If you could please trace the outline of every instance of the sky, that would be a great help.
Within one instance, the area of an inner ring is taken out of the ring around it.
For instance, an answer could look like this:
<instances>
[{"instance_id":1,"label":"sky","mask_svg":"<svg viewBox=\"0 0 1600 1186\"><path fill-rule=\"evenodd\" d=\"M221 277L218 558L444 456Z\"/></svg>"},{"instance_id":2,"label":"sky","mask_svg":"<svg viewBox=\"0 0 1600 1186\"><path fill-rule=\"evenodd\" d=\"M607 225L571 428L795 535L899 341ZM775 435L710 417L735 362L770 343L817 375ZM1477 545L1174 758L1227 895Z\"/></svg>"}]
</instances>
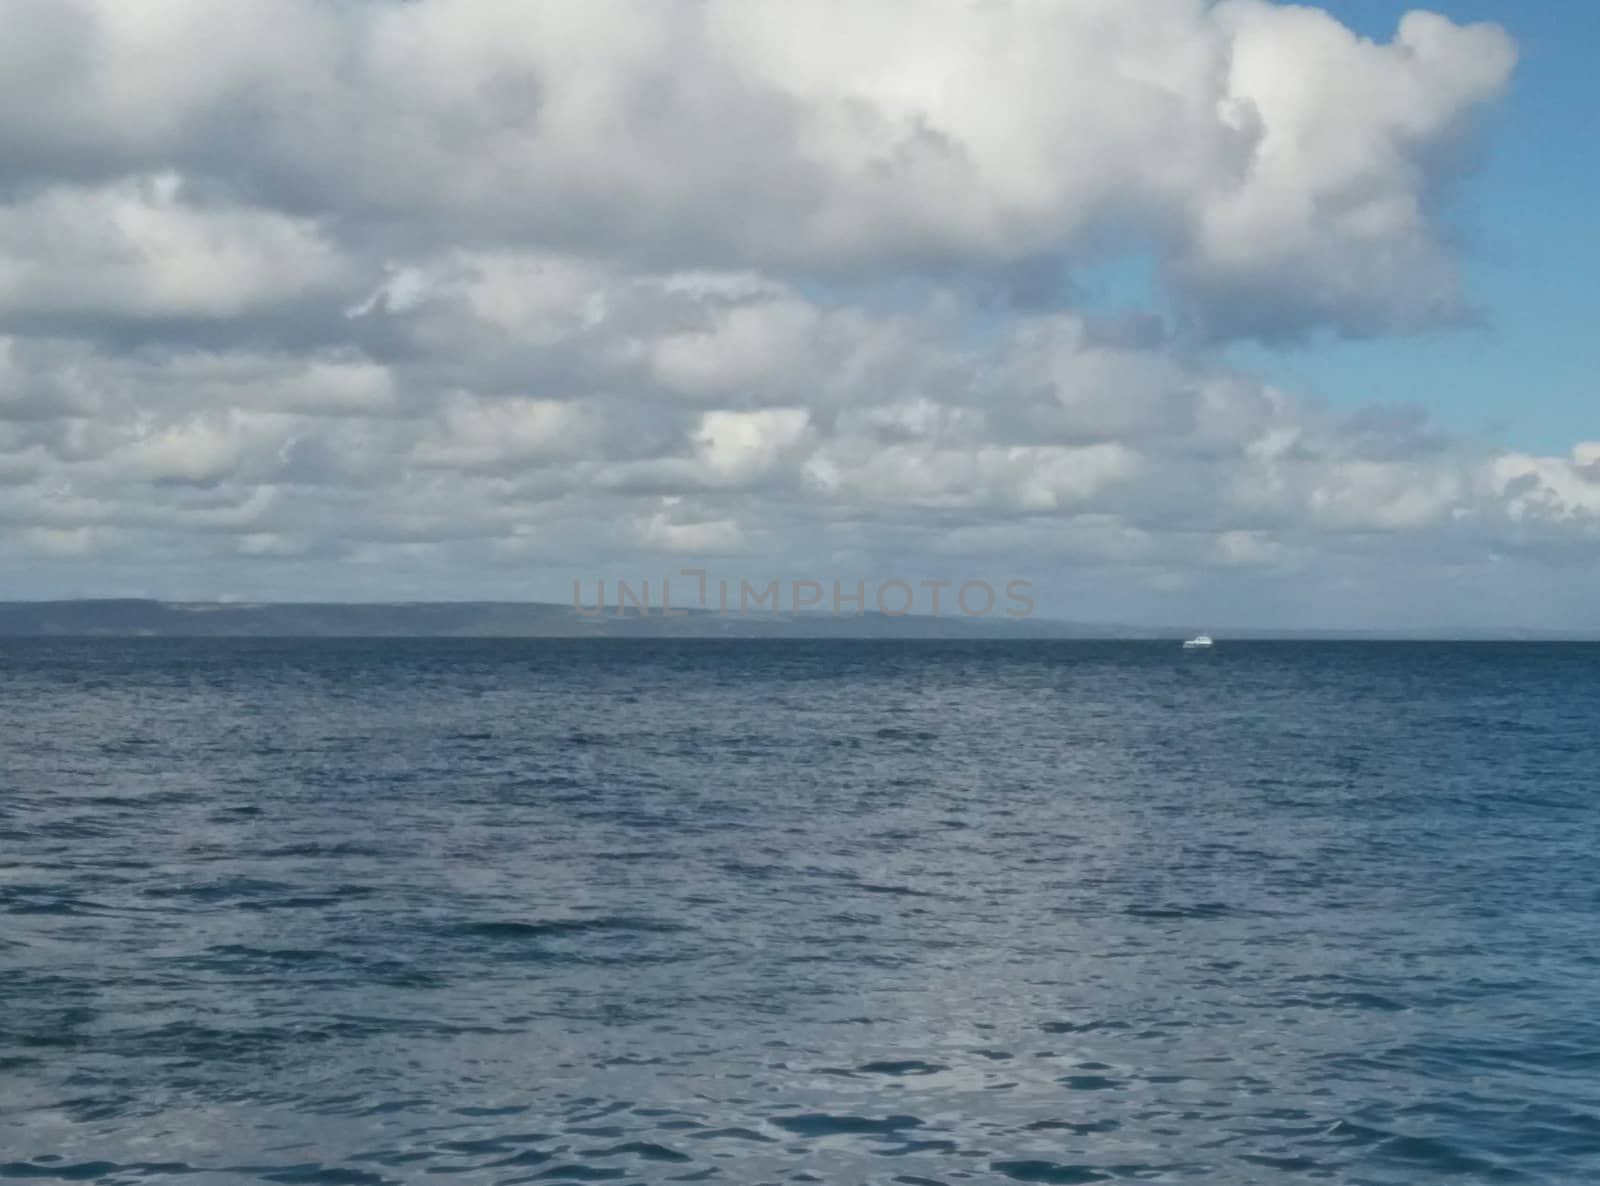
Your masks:
<instances>
[{"instance_id":1,"label":"sky","mask_svg":"<svg viewBox=\"0 0 1600 1186\"><path fill-rule=\"evenodd\" d=\"M1459 21L1499 21L1516 40L1520 66L1487 122L1489 134L1477 174L1461 195L1455 218L1463 244L1461 265L1484 320L1474 331L1351 344L1288 358L1255 352L1248 360L1278 377L1337 399L1375 398L1419 403L1441 425L1463 435L1531 450L1563 451L1576 439L1595 435L1597 391L1593 350L1586 347L1598 303L1593 278L1600 273L1600 237L1582 230L1600 204L1600 164L1584 149L1600 93L1587 47L1600 43L1600 7L1548 2L1512 6L1487 0L1458 1L1441 10ZM1410 6L1383 0L1344 0L1326 9L1362 35L1385 38Z\"/></svg>"},{"instance_id":2,"label":"sky","mask_svg":"<svg viewBox=\"0 0 1600 1186\"><path fill-rule=\"evenodd\" d=\"M1600 179L1590 149L1596 9L1456 1L1420 11L1378 0L1295 6L1259 0L589 0L163 0L0 1L0 599L142 595L187 600L571 599L574 581L659 579L689 568L740 581L1028 581L1040 614L1090 621L1302 627L1600 629L1600 448L1592 350Z\"/></svg>"}]
</instances>

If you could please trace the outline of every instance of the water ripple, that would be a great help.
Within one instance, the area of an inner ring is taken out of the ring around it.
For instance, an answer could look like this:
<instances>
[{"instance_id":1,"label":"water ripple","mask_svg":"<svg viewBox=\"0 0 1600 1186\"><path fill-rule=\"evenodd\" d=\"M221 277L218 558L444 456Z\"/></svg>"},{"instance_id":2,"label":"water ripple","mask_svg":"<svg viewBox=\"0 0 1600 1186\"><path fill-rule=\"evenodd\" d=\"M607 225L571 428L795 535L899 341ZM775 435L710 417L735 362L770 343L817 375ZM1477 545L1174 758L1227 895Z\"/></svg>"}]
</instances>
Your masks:
<instances>
[{"instance_id":1,"label":"water ripple","mask_svg":"<svg viewBox=\"0 0 1600 1186\"><path fill-rule=\"evenodd\" d=\"M1600 895L1592 722L1600 719L1600 653L1588 649L1239 644L1197 666L1164 644L356 643L0 643L0 1179L114 1184L656 1182L932 1184L982 1182L1520 1182L1570 1186L1600 1172L1600 1025L1593 1010Z\"/></svg>"}]
</instances>

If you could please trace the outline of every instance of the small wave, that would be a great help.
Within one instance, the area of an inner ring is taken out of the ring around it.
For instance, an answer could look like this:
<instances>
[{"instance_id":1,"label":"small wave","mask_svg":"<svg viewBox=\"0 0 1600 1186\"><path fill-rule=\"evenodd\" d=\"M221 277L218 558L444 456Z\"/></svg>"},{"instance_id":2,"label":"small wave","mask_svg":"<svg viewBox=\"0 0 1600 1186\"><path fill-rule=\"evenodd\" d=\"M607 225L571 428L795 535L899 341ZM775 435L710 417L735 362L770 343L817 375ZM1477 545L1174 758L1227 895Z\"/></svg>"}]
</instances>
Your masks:
<instances>
[{"instance_id":1,"label":"small wave","mask_svg":"<svg viewBox=\"0 0 1600 1186\"><path fill-rule=\"evenodd\" d=\"M238 904L237 909L249 912L308 909L317 909L340 905L349 901L374 896L379 892L376 887L363 885L341 885L326 893L294 894L279 898L247 899Z\"/></svg>"},{"instance_id":2,"label":"small wave","mask_svg":"<svg viewBox=\"0 0 1600 1186\"><path fill-rule=\"evenodd\" d=\"M1377 993L1361 992L1334 992L1288 997L1276 1002L1276 1007L1387 1012L1407 1012L1409 1007L1403 1003Z\"/></svg>"},{"instance_id":3,"label":"small wave","mask_svg":"<svg viewBox=\"0 0 1600 1186\"><path fill-rule=\"evenodd\" d=\"M751 1129L737 1126L731 1126L712 1129L704 1129L685 1133L688 1138L698 1140L735 1140L756 1143L774 1143L774 1138Z\"/></svg>"},{"instance_id":4,"label":"small wave","mask_svg":"<svg viewBox=\"0 0 1600 1186\"><path fill-rule=\"evenodd\" d=\"M510 1168L540 1165L551 1160L556 1154L540 1149L525 1149L510 1154L497 1161L490 1163L493 1168Z\"/></svg>"},{"instance_id":5,"label":"small wave","mask_svg":"<svg viewBox=\"0 0 1600 1186\"><path fill-rule=\"evenodd\" d=\"M166 791L142 795L116 794L97 795L78 801L89 806L117 809L124 808L146 810L158 807L181 805L199 798L196 793L187 791Z\"/></svg>"},{"instance_id":6,"label":"small wave","mask_svg":"<svg viewBox=\"0 0 1600 1186\"><path fill-rule=\"evenodd\" d=\"M1 907L5 914L74 917L107 914L111 909L104 904L89 900L62 896L44 897L26 897L19 901L4 901Z\"/></svg>"},{"instance_id":7,"label":"small wave","mask_svg":"<svg viewBox=\"0 0 1600 1186\"><path fill-rule=\"evenodd\" d=\"M1124 912L1131 917L1161 920L1166 919L1215 919L1231 917L1241 913L1237 908L1221 902L1203 902L1190 904L1172 904L1156 906L1131 906Z\"/></svg>"},{"instance_id":8,"label":"small wave","mask_svg":"<svg viewBox=\"0 0 1600 1186\"><path fill-rule=\"evenodd\" d=\"M855 1115L840 1115L825 1113L812 1113L794 1116L775 1118L774 1123L788 1131L804 1137L820 1137L834 1135L891 1135L902 1131L921 1127L923 1122L915 1117L906 1115L893 1115L879 1120Z\"/></svg>"},{"instance_id":9,"label":"small wave","mask_svg":"<svg viewBox=\"0 0 1600 1186\"><path fill-rule=\"evenodd\" d=\"M920 890L908 886L862 882L858 884L856 888L863 892L891 896L896 896L935 899L944 896L935 892Z\"/></svg>"},{"instance_id":10,"label":"small wave","mask_svg":"<svg viewBox=\"0 0 1600 1186\"><path fill-rule=\"evenodd\" d=\"M905 729L891 726L877 729L872 736L884 740L901 740L923 742L929 742L937 740L939 735L933 731Z\"/></svg>"},{"instance_id":11,"label":"small wave","mask_svg":"<svg viewBox=\"0 0 1600 1186\"><path fill-rule=\"evenodd\" d=\"M276 1169L263 1169L259 1167L237 1167L245 1172L253 1172L266 1181L293 1186L397 1186L396 1180L371 1171L325 1166L319 1162Z\"/></svg>"},{"instance_id":12,"label":"small wave","mask_svg":"<svg viewBox=\"0 0 1600 1186\"><path fill-rule=\"evenodd\" d=\"M1338 1120L1326 1129L1323 1135L1344 1144L1359 1146L1371 1145L1393 1137L1393 1133L1383 1129L1367 1126L1344 1120Z\"/></svg>"},{"instance_id":13,"label":"small wave","mask_svg":"<svg viewBox=\"0 0 1600 1186\"><path fill-rule=\"evenodd\" d=\"M373 982L404 987L435 987L445 982L440 975L402 959L356 955L344 950L284 947L268 948L237 944L211 946L199 954L174 957L172 963L230 975L259 976L276 972L286 976L303 977L320 971L333 977L353 973Z\"/></svg>"},{"instance_id":14,"label":"small wave","mask_svg":"<svg viewBox=\"0 0 1600 1186\"><path fill-rule=\"evenodd\" d=\"M604 1181L628 1177L627 1171L619 1167L590 1166L580 1163L567 1163L550 1168L536 1176L539 1180L566 1181Z\"/></svg>"},{"instance_id":15,"label":"small wave","mask_svg":"<svg viewBox=\"0 0 1600 1186\"><path fill-rule=\"evenodd\" d=\"M582 784L579 779L564 775L541 775L519 778L505 784L503 790L507 792L534 790L577 790ZM584 796L573 796L556 801L567 802L584 802Z\"/></svg>"},{"instance_id":16,"label":"small wave","mask_svg":"<svg viewBox=\"0 0 1600 1186\"><path fill-rule=\"evenodd\" d=\"M529 921L505 920L490 920L462 925L457 929L461 933L478 937L499 940L530 940L576 936L601 933L627 933L662 934L682 932L691 929L669 921L627 916L606 916L589 919L564 919Z\"/></svg>"},{"instance_id":17,"label":"small wave","mask_svg":"<svg viewBox=\"0 0 1600 1186\"><path fill-rule=\"evenodd\" d=\"M949 1069L945 1065L914 1059L907 1060L881 1060L866 1063L856 1068L858 1073L892 1076L913 1076L934 1074Z\"/></svg>"},{"instance_id":18,"label":"small wave","mask_svg":"<svg viewBox=\"0 0 1600 1186\"><path fill-rule=\"evenodd\" d=\"M1054 1120L1044 1120L1032 1122L1026 1127L1030 1130L1043 1131L1059 1130L1071 1132L1076 1135L1089 1135L1109 1133L1117 1130L1121 1126L1119 1121L1108 1119L1088 1122L1077 1122Z\"/></svg>"},{"instance_id":19,"label":"small wave","mask_svg":"<svg viewBox=\"0 0 1600 1186\"><path fill-rule=\"evenodd\" d=\"M1302 1155L1290 1155L1278 1156L1263 1154L1242 1153L1238 1155L1240 1160L1255 1165L1290 1173L1310 1173L1323 1168L1320 1162L1313 1158Z\"/></svg>"},{"instance_id":20,"label":"small wave","mask_svg":"<svg viewBox=\"0 0 1600 1186\"><path fill-rule=\"evenodd\" d=\"M692 1160L689 1156L671 1148L653 1142L635 1141L612 1147L586 1152L586 1156L598 1157L619 1156L633 1156L646 1161L660 1163L686 1163Z\"/></svg>"},{"instance_id":21,"label":"small wave","mask_svg":"<svg viewBox=\"0 0 1600 1186\"><path fill-rule=\"evenodd\" d=\"M1434 1172L1444 1174L1471 1174L1486 1177L1511 1177L1503 1167L1471 1155L1451 1144L1436 1138L1397 1135L1383 1142L1376 1151L1382 1156L1428 1168Z\"/></svg>"},{"instance_id":22,"label":"small wave","mask_svg":"<svg viewBox=\"0 0 1600 1186\"><path fill-rule=\"evenodd\" d=\"M457 1025L428 1018L336 1016L313 1025L225 1028L178 1021L150 1029L128 1029L102 1033L23 1036L24 1045L47 1045L124 1058L144 1057L190 1060L208 1063L273 1063L303 1057L305 1047L391 1036L446 1038L462 1035L499 1035L508 1031L487 1025Z\"/></svg>"},{"instance_id":23,"label":"small wave","mask_svg":"<svg viewBox=\"0 0 1600 1186\"><path fill-rule=\"evenodd\" d=\"M1120 1090L1124 1085L1122 1081L1100 1075L1091 1074L1087 1075L1067 1075L1057 1081L1074 1091L1089 1091Z\"/></svg>"},{"instance_id":24,"label":"small wave","mask_svg":"<svg viewBox=\"0 0 1600 1186\"><path fill-rule=\"evenodd\" d=\"M116 1176L129 1175L146 1176L187 1174L197 1172L185 1163L138 1163L124 1164L100 1161L67 1163L53 1156L42 1156L26 1162L16 1161L0 1163L0 1178L69 1181L98 1181Z\"/></svg>"},{"instance_id":25,"label":"small wave","mask_svg":"<svg viewBox=\"0 0 1600 1186\"><path fill-rule=\"evenodd\" d=\"M937 1140L907 1140L898 1145L878 1151L880 1155L896 1157L935 1152L949 1154L955 1154L960 1147L956 1141L945 1139Z\"/></svg>"},{"instance_id":26,"label":"small wave","mask_svg":"<svg viewBox=\"0 0 1600 1186\"><path fill-rule=\"evenodd\" d=\"M447 1152L477 1155L509 1154L521 1152L521 1146L551 1139L551 1134L536 1133L532 1134L512 1134L468 1140L455 1140L442 1142L439 1147Z\"/></svg>"},{"instance_id":27,"label":"small wave","mask_svg":"<svg viewBox=\"0 0 1600 1186\"><path fill-rule=\"evenodd\" d=\"M345 841L326 843L310 842L286 845L261 851L258 855L263 859L301 858L330 859L357 857L368 857L379 858L389 855L384 849L374 846Z\"/></svg>"},{"instance_id":28,"label":"small wave","mask_svg":"<svg viewBox=\"0 0 1600 1186\"><path fill-rule=\"evenodd\" d=\"M1043 1160L992 1161L990 1168L1016 1181L1064 1186L1109 1180L1112 1176L1087 1166L1076 1164L1066 1164Z\"/></svg>"},{"instance_id":29,"label":"small wave","mask_svg":"<svg viewBox=\"0 0 1600 1186\"><path fill-rule=\"evenodd\" d=\"M762 864L739 861L722 862L720 866L722 871L734 876L764 881L791 875L792 871L785 867L777 864Z\"/></svg>"},{"instance_id":30,"label":"small wave","mask_svg":"<svg viewBox=\"0 0 1600 1186\"><path fill-rule=\"evenodd\" d=\"M1082 1022L1057 1021L1044 1023L1041 1027L1044 1032L1054 1034L1078 1034L1105 1031L1126 1030L1131 1028L1128 1023L1116 1020L1091 1020Z\"/></svg>"},{"instance_id":31,"label":"small wave","mask_svg":"<svg viewBox=\"0 0 1600 1186\"><path fill-rule=\"evenodd\" d=\"M290 893L297 887L281 882L234 876L211 882L149 887L143 891L143 897L164 900L174 899L211 903L269 895Z\"/></svg>"}]
</instances>

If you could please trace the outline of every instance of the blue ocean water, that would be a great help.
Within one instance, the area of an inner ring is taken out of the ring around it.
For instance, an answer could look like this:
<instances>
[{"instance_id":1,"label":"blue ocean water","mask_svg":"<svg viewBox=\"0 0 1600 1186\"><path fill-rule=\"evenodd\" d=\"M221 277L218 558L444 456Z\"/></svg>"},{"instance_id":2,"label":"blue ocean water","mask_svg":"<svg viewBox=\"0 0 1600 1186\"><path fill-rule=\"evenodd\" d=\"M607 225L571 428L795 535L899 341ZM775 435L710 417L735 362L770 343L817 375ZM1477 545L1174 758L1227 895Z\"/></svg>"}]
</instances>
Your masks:
<instances>
[{"instance_id":1,"label":"blue ocean water","mask_svg":"<svg viewBox=\"0 0 1600 1186\"><path fill-rule=\"evenodd\" d=\"M1600 647L1573 645L1233 643L1186 655L1174 643L328 642L143 641L0 643L0 1178L118 1183L1088 1183L1576 1183L1600 1180Z\"/></svg>"}]
</instances>

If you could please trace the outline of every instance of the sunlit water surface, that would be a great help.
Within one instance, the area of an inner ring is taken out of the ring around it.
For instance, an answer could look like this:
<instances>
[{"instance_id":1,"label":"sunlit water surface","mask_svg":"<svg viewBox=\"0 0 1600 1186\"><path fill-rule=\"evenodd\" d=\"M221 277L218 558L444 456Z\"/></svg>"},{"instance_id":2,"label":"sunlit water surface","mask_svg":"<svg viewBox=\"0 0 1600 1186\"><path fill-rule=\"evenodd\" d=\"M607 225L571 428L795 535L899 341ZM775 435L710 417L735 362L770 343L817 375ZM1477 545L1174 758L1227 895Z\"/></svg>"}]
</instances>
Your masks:
<instances>
[{"instance_id":1,"label":"sunlit water surface","mask_svg":"<svg viewBox=\"0 0 1600 1186\"><path fill-rule=\"evenodd\" d=\"M1169 643L150 642L0 643L0 1178L130 1183L988 1183L1579 1182L1600 1180L1600 647L1229 643L1196 655Z\"/></svg>"}]
</instances>

